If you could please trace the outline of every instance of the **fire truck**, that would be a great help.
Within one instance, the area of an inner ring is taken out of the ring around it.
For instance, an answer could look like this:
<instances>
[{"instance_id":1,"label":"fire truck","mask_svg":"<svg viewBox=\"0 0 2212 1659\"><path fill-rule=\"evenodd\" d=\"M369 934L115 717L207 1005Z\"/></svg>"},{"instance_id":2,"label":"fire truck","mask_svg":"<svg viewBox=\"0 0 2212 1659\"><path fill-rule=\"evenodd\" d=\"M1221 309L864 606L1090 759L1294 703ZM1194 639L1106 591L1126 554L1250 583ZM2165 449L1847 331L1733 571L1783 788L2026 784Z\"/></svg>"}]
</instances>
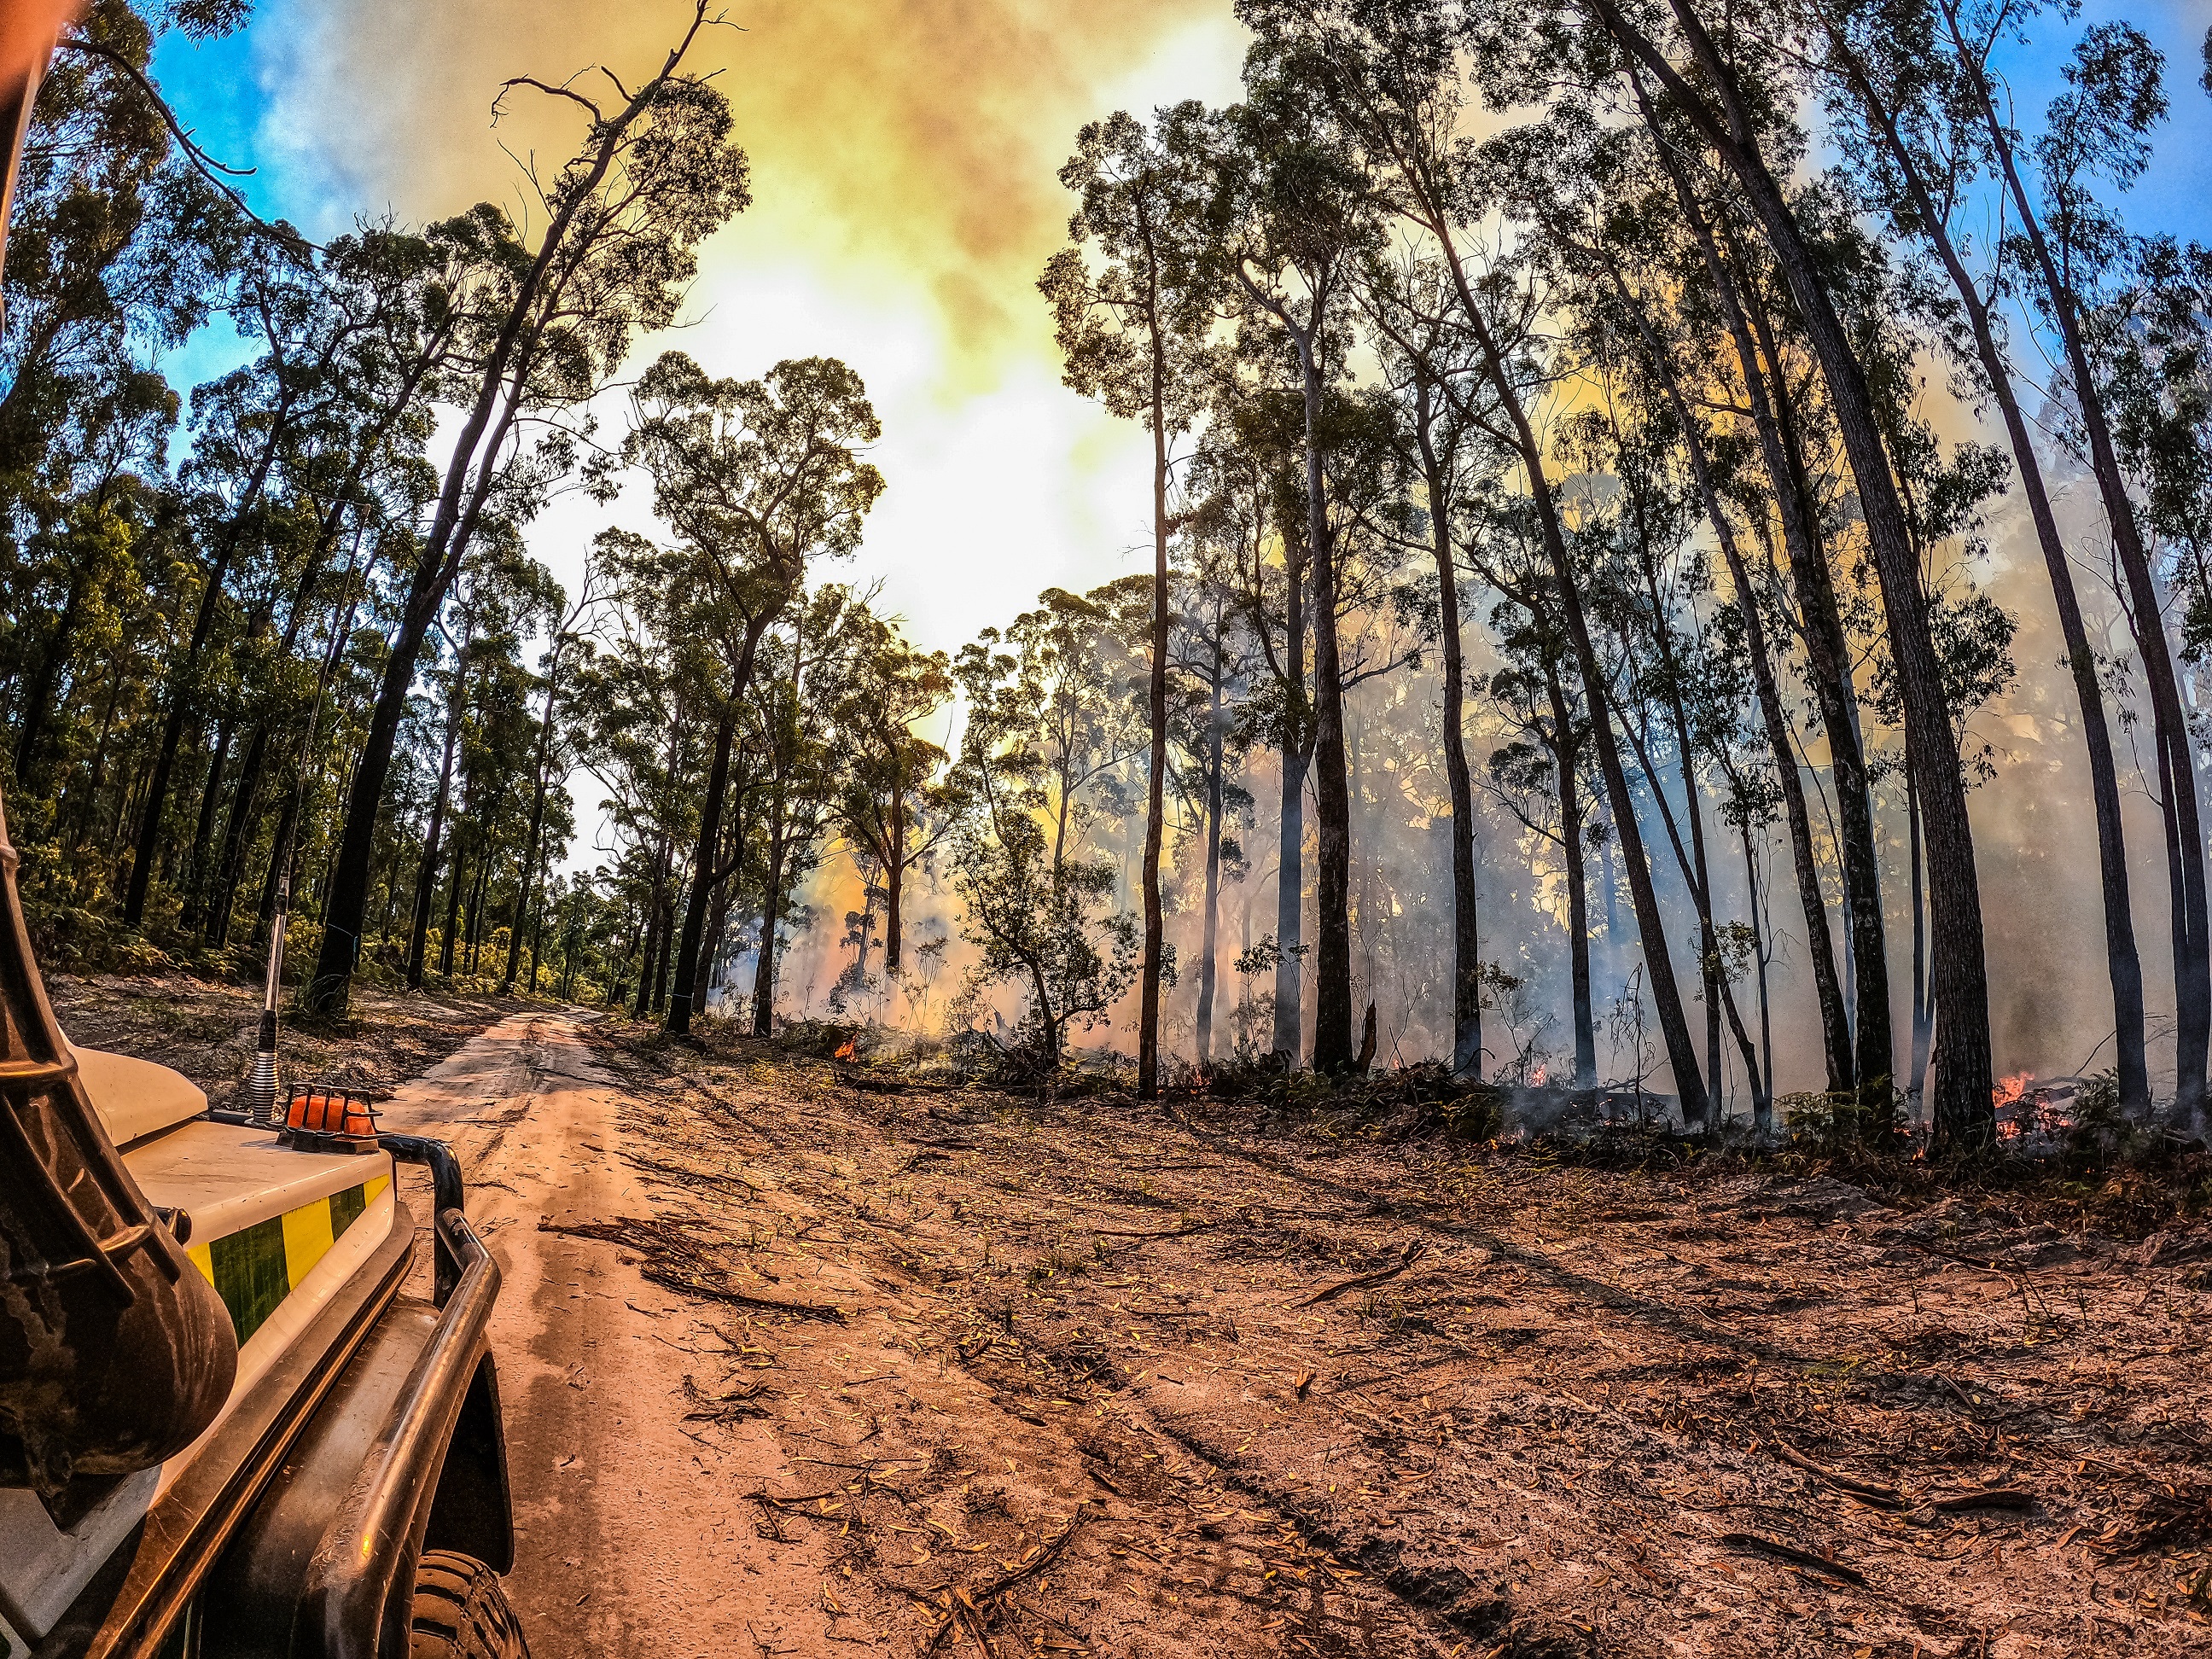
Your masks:
<instances>
[{"instance_id":1,"label":"fire truck","mask_svg":"<svg viewBox=\"0 0 2212 1659\"><path fill-rule=\"evenodd\" d=\"M278 1101L272 1062L282 933L270 955L259 1060L239 1110L214 1111L190 1080L149 1060L73 1047L57 1022L35 960L0 810L0 1659L507 1659L527 1650L503 1586L515 1546L496 1372L487 1333L501 1273L469 1221L459 1167L441 1141L382 1133L356 1101L308 1089ZM0 0L0 141L6 143L5 209L36 88L70 7L56 0ZM429 1261L418 1267L418 1221L399 1191L403 1166L428 1175Z\"/></svg>"}]
</instances>

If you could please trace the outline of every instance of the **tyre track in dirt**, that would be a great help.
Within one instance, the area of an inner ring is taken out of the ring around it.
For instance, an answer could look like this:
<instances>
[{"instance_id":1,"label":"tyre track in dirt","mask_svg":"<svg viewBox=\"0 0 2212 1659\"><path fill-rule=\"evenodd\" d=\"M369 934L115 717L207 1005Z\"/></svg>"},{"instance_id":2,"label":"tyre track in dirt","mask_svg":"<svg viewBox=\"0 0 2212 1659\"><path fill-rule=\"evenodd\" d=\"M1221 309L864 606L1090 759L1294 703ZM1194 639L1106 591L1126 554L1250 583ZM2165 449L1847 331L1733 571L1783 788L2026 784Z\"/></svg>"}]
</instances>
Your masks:
<instances>
[{"instance_id":1,"label":"tyre track in dirt","mask_svg":"<svg viewBox=\"0 0 2212 1659\"><path fill-rule=\"evenodd\" d=\"M620 1252L540 1228L549 1219L651 1209L653 1200L621 1159L623 1088L596 1063L572 1017L534 1012L503 1019L394 1096L381 1109L386 1128L447 1138L464 1164L471 1213L501 1267L504 1283L492 1323L516 1508L518 1564L507 1586L537 1659L634 1655L639 1659L717 1659L759 1652L854 1652L832 1642L808 1548L768 1550L738 1510L734 1492L788 1473L776 1437L747 1424L711 1441L685 1433L686 1379L715 1372L725 1342L690 1299L647 1281ZM401 1172L418 1224L429 1214L428 1191L418 1171Z\"/></svg>"}]
</instances>

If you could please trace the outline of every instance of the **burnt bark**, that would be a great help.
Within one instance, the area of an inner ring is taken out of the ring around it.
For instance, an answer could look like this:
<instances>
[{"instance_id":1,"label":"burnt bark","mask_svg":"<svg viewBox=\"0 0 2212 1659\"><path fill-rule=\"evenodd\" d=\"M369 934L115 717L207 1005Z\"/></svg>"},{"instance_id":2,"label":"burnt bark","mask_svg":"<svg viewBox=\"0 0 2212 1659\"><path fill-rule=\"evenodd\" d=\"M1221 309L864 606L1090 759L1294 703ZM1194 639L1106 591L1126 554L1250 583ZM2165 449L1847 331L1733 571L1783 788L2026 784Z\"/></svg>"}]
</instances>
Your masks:
<instances>
[{"instance_id":1,"label":"burnt bark","mask_svg":"<svg viewBox=\"0 0 2212 1659\"><path fill-rule=\"evenodd\" d=\"M2114 1000L2117 1079L2122 1107L2140 1112L2150 1105L2142 969L2135 935L2116 761L2101 689L2075 583L2040 463L1986 301L1950 235L1945 216L1887 106L1844 36L1831 25L1827 33L1835 59L1906 194L1911 227L1927 240L1958 295L1992 400L1998 408L2051 586L2081 716L2090 772L2102 891L2108 976ZM1917 796L1911 800L1911 828L1914 850L1916 1012L1924 1007L1924 923L1920 897L1919 821ZM1909 1092L1920 1091L1927 1056L1925 1021L1915 1015ZM2177 984L2185 965L2176 957Z\"/></svg>"},{"instance_id":2,"label":"burnt bark","mask_svg":"<svg viewBox=\"0 0 2212 1659\"><path fill-rule=\"evenodd\" d=\"M1881 594L1903 707L1907 751L1922 780L1933 902L1933 997L1937 1024L1932 1113L1939 1141L1952 1150L1977 1151L1994 1139L1986 971L1978 884L1963 783L1955 763L1948 709L1907 526L1867 380L1802 229L1758 144L1757 127L1728 64L1687 0L1670 0L1670 8L1720 107L1708 102L1610 0L1589 0L1603 26L1627 54L1644 64L1726 165L1765 233L1827 386L1836 423L1855 478ZM1875 1011L1861 999L1862 1098L1888 1083L1894 1060L1885 1052L1879 1077L1866 1075L1864 1018Z\"/></svg>"},{"instance_id":3,"label":"burnt bark","mask_svg":"<svg viewBox=\"0 0 2212 1659\"><path fill-rule=\"evenodd\" d=\"M1453 899L1453 1073L1477 1079L1481 1076L1483 1048L1480 922L1474 857L1472 785L1464 735L1465 674L1456 565L1450 529L1451 482L1437 452L1431 427L1434 390L1425 376L1416 376L1413 426L1428 500L1432 556L1438 584L1443 678L1443 743L1451 816L1449 829Z\"/></svg>"},{"instance_id":4,"label":"burnt bark","mask_svg":"<svg viewBox=\"0 0 2212 1659\"><path fill-rule=\"evenodd\" d=\"M665 1030L673 1036L688 1033L695 1012L692 988L696 979L703 933L714 883L712 879L727 796L731 754L743 699L750 685L760 640L782 606L772 604L748 618L731 673L731 685L718 725L694 859L695 873L686 906L675 965L677 992L669 1005Z\"/></svg>"}]
</instances>

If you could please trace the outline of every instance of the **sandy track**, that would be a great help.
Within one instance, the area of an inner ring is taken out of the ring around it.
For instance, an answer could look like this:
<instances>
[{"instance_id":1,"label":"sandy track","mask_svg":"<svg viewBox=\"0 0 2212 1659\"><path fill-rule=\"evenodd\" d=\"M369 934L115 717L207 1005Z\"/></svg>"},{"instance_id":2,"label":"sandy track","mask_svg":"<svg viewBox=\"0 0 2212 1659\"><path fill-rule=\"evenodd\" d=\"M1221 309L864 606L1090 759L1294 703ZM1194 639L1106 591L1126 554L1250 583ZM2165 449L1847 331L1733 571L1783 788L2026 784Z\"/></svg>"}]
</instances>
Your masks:
<instances>
[{"instance_id":1,"label":"sandy track","mask_svg":"<svg viewBox=\"0 0 2212 1659\"><path fill-rule=\"evenodd\" d=\"M686 1432L684 1378L720 1376L715 1352L724 1346L690 1300L647 1282L609 1245L541 1229L544 1218L649 1214L653 1205L620 1157L619 1090L596 1065L569 1018L532 1012L495 1024L397 1095L384 1108L385 1127L449 1139L467 1175L470 1209L506 1275L491 1335L499 1365L516 1508L519 1562L510 1583L537 1659L622 1655L650 1659L836 1650L820 1602L821 1571L779 1546L773 1570L741 1492L792 1481L775 1437L752 1423L709 1438ZM410 1200L419 1218L428 1212L427 1189L411 1170Z\"/></svg>"}]
</instances>

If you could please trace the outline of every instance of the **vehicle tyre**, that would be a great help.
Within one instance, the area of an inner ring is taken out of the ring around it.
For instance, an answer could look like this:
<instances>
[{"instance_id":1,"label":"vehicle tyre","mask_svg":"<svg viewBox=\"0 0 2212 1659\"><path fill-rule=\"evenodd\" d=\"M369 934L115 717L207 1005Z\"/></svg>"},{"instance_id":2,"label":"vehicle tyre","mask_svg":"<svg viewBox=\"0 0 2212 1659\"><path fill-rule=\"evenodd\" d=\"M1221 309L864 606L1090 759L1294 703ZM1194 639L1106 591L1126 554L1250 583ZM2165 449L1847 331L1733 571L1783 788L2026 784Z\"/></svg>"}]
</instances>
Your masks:
<instances>
[{"instance_id":1,"label":"vehicle tyre","mask_svg":"<svg viewBox=\"0 0 2212 1659\"><path fill-rule=\"evenodd\" d=\"M410 1659L527 1659L528 1651L518 1617L506 1597L501 1576L481 1560L454 1552L433 1550L424 1552L416 1572L410 1617Z\"/></svg>"}]
</instances>

